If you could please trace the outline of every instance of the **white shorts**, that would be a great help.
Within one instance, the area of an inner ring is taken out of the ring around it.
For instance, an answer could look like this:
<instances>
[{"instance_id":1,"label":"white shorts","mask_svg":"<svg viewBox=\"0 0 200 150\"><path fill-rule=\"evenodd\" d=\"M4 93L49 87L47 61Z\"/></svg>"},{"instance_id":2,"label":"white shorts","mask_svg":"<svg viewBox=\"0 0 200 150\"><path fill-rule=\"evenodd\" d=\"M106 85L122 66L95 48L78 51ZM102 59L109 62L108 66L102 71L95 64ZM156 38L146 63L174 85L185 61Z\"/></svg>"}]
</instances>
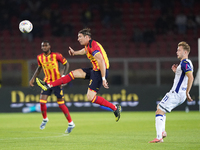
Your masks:
<instances>
[{"instance_id":1,"label":"white shorts","mask_svg":"<svg viewBox=\"0 0 200 150\"><path fill-rule=\"evenodd\" d=\"M168 112L169 114L171 111L171 110L180 105L186 100L186 93L184 92L176 93L175 91L171 91L167 93L166 94L163 98L159 104L158 108L166 113Z\"/></svg>"}]
</instances>

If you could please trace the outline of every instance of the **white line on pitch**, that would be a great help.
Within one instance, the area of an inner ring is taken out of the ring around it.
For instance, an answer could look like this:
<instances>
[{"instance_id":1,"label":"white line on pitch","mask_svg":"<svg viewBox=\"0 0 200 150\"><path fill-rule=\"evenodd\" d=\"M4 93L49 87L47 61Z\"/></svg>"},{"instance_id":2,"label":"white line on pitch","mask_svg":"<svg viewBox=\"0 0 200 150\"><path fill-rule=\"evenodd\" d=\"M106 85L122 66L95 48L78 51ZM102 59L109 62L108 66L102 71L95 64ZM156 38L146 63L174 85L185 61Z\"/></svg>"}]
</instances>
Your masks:
<instances>
[{"instance_id":1,"label":"white line on pitch","mask_svg":"<svg viewBox=\"0 0 200 150\"><path fill-rule=\"evenodd\" d=\"M68 136L70 134L63 134L61 135L55 136L51 136L37 137L29 137L15 138L10 138L0 139L1 141L6 140L14 140L27 139L34 139L45 138L58 137Z\"/></svg>"}]
</instances>

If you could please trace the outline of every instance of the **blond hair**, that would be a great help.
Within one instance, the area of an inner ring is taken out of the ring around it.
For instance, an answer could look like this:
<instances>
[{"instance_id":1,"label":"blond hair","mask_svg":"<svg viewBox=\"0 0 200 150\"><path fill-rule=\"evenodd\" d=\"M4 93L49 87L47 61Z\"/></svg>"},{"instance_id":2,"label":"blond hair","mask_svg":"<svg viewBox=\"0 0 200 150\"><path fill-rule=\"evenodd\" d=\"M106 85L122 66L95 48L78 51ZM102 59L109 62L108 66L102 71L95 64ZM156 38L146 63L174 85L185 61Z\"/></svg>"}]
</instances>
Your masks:
<instances>
[{"instance_id":1,"label":"blond hair","mask_svg":"<svg viewBox=\"0 0 200 150\"><path fill-rule=\"evenodd\" d=\"M178 43L178 47L181 46L182 46L184 50L186 50L189 54L190 52L190 46L184 41L182 41Z\"/></svg>"}]
</instances>

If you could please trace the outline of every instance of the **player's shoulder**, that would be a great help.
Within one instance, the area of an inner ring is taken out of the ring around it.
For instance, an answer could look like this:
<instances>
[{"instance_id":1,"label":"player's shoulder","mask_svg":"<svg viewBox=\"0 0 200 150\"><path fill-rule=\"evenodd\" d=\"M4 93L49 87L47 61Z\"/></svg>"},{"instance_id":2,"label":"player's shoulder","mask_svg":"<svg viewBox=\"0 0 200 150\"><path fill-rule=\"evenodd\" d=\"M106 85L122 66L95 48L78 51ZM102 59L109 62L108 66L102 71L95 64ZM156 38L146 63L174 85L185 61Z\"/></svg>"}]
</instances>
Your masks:
<instances>
[{"instance_id":1,"label":"player's shoulder","mask_svg":"<svg viewBox=\"0 0 200 150\"><path fill-rule=\"evenodd\" d=\"M59 52L51 52L51 54L59 54Z\"/></svg>"},{"instance_id":2,"label":"player's shoulder","mask_svg":"<svg viewBox=\"0 0 200 150\"><path fill-rule=\"evenodd\" d=\"M181 65L183 68L187 68L192 69L193 67L192 61L188 59L185 59L181 61Z\"/></svg>"},{"instance_id":3,"label":"player's shoulder","mask_svg":"<svg viewBox=\"0 0 200 150\"><path fill-rule=\"evenodd\" d=\"M42 53L40 54L38 54L37 57L38 58L42 56L44 54Z\"/></svg>"},{"instance_id":4,"label":"player's shoulder","mask_svg":"<svg viewBox=\"0 0 200 150\"><path fill-rule=\"evenodd\" d=\"M91 46L92 45L94 47L100 47L101 50L102 46L98 41L92 40Z\"/></svg>"},{"instance_id":5,"label":"player's shoulder","mask_svg":"<svg viewBox=\"0 0 200 150\"><path fill-rule=\"evenodd\" d=\"M62 56L62 54L58 52L52 52L51 54L55 55Z\"/></svg>"},{"instance_id":6,"label":"player's shoulder","mask_svg":"<svg viewBox=\"0 0 200 150\"><path fill-rule=\"evenodd\" d=\"M185 59L181 61L181 63L182 65L187 64L192 64L192 61L189 59Z\"/></svg>"},{"instance_id":7,"label":"player's shoulder","mask_svg":"<svg viewBox=\"0 0 200 150\"><path fill-rule=\"evenodd\" d=\"M187 59L183 59L181 62L181 64L186 64L191 63L191 60Z\"/></svg>"},{"instance_id":8,"label":"player's shoulder","mask_svg":"<svg viewBox=\"0 0 200 150\"><path fill-rule=\"evenodd\" d=\"M94 44L98 44L97 45L101 43L97 42L99 41L93 40Z\"/></svg>"},{"instance_id":9,"label":"player's shoulder","mask_svg":"<svg viewBox=\"0 0 200 150\"><path fill-rule=\"evenodd\" d=\"M92 40L89 41L89 44L93 45L97 45L98 42L97 41L92 39Z\"/></svg>"}]
</instances>

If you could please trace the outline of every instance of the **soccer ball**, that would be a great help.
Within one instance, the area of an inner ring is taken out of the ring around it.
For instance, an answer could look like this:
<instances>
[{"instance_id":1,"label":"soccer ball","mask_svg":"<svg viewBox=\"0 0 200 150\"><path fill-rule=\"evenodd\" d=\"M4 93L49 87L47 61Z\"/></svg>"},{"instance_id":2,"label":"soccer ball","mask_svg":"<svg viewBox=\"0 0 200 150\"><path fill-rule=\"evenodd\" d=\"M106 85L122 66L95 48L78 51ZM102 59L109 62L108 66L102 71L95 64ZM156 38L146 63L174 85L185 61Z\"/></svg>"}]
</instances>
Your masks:
<instances>
[{"instance_id":1,"label":"soccer ball","mask_svg":"<svg viewBox=\"0 0 200 150\"><path fill-rule=\"evenodd\" d=\"M19 30L23 33L30 33L32 31L33 27L32 23L31 22L27 20L24 20L20 22L19 25Z\"/></svg>"}]
</instances>

